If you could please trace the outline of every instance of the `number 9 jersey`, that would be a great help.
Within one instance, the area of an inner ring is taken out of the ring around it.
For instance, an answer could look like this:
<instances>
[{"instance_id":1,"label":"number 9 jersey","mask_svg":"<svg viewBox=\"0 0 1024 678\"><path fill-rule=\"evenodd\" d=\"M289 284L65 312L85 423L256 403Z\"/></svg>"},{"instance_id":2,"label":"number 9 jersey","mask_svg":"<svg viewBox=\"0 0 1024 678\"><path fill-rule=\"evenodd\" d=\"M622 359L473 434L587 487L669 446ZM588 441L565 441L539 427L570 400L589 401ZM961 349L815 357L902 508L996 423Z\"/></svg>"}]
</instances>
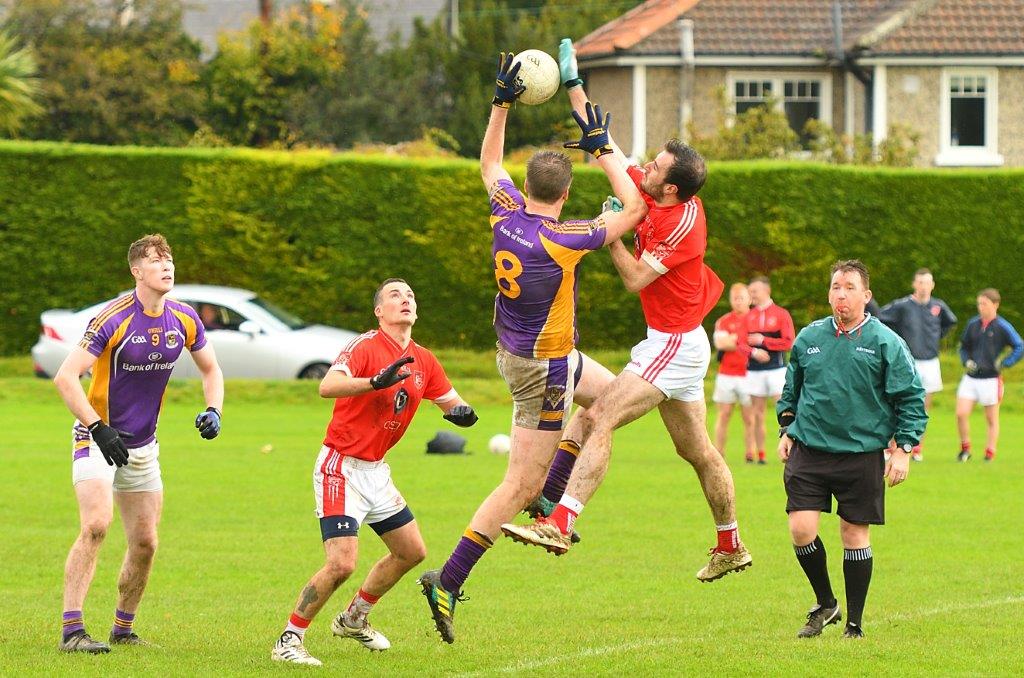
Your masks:
<instances>
[{"instance_id":1,"label":"number 9 jersey","mask_svg":"<svg viewBox=\"0 0 1024 678\"><path fill-rule=\"evenodd\" d=\"M577 270L582 256L605 245L606 229L596 220L558 222L549 217L527 213L525 199L511 181L502 178L491 188L491 224L493 232L492 252L498 292L495 302L494 325L499 344L512 354L526 358L558 358L567 356L575 347L578 337L576 325Z\"/></svg>"}]
</instances>

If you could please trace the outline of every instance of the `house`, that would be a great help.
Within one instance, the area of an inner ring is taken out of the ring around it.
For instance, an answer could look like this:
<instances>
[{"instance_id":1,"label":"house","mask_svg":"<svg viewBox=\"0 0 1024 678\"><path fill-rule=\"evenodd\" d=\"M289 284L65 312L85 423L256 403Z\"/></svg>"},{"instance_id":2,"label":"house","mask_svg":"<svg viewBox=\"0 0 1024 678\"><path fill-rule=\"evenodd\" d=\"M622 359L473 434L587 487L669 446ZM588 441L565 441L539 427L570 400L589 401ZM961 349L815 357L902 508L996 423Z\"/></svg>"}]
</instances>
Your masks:
<instances>
[{"instance_id":1,"label":"house","mask_svg":"<svg viewBox=\"0 0 1024 678\"><path fill-rule=\"evenodd\" d=\"M871 133L877 145L896 124L920 132L920 166L1024 166L1024 0L661 0L649 0L577 41L577 53L590 97L614 113L616 140L635 157L644 156L667 138L680 135L690 121L701 135L712 132L722 109L715 94L724 88L729 115L773 99L799 133L808 118L817 118L841 133Z\"/></svg>"}]
</instances>

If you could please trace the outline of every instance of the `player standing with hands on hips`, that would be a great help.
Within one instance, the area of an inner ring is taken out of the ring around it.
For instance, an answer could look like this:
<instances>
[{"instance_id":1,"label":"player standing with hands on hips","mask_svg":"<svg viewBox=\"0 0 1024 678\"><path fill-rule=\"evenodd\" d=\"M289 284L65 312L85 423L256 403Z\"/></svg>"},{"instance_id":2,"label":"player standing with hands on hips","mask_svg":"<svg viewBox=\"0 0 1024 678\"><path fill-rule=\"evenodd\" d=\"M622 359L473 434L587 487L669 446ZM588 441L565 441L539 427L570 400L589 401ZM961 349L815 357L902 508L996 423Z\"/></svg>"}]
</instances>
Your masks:
<instances>
[{"instance_id":1,"label":"player standing with hands on hips","mask_svg":"<svg viewBox=\"0 0 1024 678\"><path fill-rule=\"evenodd\" d=\"M118 581L118 600L109 644L145 645L132 628L155 556L163 496L156 428L163 398L173 365L185 348L189 350L201 374L207 408L196 417L195 425L203 439L214 439L220 431L224 392L223 376L198 314L190 306L167 298L174 284L174 263L170 247L163 235L153 234L135 241L128 250L128 264L137 284L134 291L108 304L90 323L82 339L61 365L54 380L63 400L76 419L73 429L73 480L82 527L65 564L62 652L109 653L109 645L88 636L81 610L95 571L98 552L111 521L115 499L121 514L127 540L127 551ZM80 376L92 369L92 381L87 395L80 384Z\"/></svg>"},{"instance_id":2,"label":"player standing with hands on hips","mask_svg":"<svg viewBox=\"0 0 1024 678\"><path fill-rule=\"evenodd\" d=\"M824 546L819 536L820 512L831 512L832 496L836 497L844 555L843 565L848 615L844 638L862 638L862 615L874 564L868 526L884 523L884 479L893 487L907 479L911 453L923 435L928 418L924 406L925 393L907 345L895 332L864 311L871 294L868 270L859 260L847 260L833 264L829 296L833 316L810 323L796 338L777 410L780 427L779 457L785 462L784 479L790 530L796 556L818 599L797 637L817 637L825 626L842 620L841 608L831 589ZM892 439L896 443L888 463L882 455Z\"/></svg>"},{"instance_id":3,"label":"player standing with hands on hips","mask_svg":"<svg viewBox=\"0 0 1024 678\"><path fill-rule=\"evenodd\" d=\"M426 548L414 516L391 478L390 467L382 458L402 438L423 399L431 400L444 413L444 419L464 428L476 424L477 414L457 394L435 356L410 338L418 314L415 293L403 279L389 278L374 293L374 312L380 328L360 335L345 346L319 386L320 397L336 399L332 418L314 468L313 486L326 562L304 587L285 628L272 650L272 660L320 667L321 662L307 652L302 641L310 623L340 585L347 580L356 567L359 527L367 523L390 551L373 566L349 606L335 617L330 625L334 635L354 639L369 650L382 651L391 647L386 637L367 623L372 608L408 571L426 557Z\"/></svg>"}]
</instances>

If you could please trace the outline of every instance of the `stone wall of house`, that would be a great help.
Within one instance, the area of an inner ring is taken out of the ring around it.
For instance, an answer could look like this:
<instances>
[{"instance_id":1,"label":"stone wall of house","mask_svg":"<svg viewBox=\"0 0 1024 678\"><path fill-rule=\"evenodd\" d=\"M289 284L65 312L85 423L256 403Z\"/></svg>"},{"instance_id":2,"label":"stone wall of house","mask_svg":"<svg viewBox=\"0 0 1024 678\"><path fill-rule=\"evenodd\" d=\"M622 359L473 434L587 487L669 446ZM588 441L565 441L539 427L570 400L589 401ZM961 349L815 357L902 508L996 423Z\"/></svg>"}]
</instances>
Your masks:
<instances>
[{"instance_id":1,"label":"stone wall of house","mask_svg":"<svg viewBox=\"0 0 1024 678\"><path fill-rule=\"evenodd\" d=\"M928 66L910 67L889 66L886 70L887 112L887 123L890 128L894 125L904 125L920 134L919 146L918 166L931 166L939 152L941 87L941 68Z\"/></svg>"},{"instance_id":2,"label":"stone wall of house","mask_svg":"<svg viewBox=\"0 0 1024 678\"><path fill-rule=\"evenodd\" d=\"M631 67L607 67L586 70L584 74L586 91L590 100L601 105L605 111L612 113L611 132L615 141L624 152L630 154L633 145L632 116L632 105L633 89L632 82L633 72Z\"/></svg>"},{"instance_id":3,"label":"stone wall of house","mask_svg":"<svg viewBox=\"0 0 1024 678\"><path fill-rule=\"evenodd\" d=\"M681 138L680 121L680 90L681 80L680 69L676 67L650 67L646 67L646 100L647 104L646 143L648 157L654 156L668 138Z\"/></svg>"},{"instance_id":4,"label":"stone wall of house","mask_svg":"<svg viewBox=\"0 0 1024 678\"><path fill-rule=\"evenodd\" d=\"M998 71L998 93L999 97L998 120L998 151L1004 156L1005 166L1024 167L1024 107L1024 67L1000 67Z\"/></svg>"}]
</instances>

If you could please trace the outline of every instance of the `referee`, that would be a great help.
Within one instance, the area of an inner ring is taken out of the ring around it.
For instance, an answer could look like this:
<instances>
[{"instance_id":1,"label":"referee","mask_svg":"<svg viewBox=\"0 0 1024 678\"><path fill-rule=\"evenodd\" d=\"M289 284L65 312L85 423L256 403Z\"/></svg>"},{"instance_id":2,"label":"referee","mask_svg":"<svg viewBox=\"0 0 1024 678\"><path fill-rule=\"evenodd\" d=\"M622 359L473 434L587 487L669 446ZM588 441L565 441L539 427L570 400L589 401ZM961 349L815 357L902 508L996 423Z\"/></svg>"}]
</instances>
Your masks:
<instances>
[{"instance_id":1,"label":"referee","mask_svg":"<svg viewBox=\"0 0 1024 678\"><path fill-rule=\"evenodd\" d=\"M935 285L933 274L928 268L920 268L915 272L913 280L913 294L895 300L879 310L876 315L884 323L890 327L907 342L926 392L925 403L926 410L930 411L932 396L943 388L939 360L939 342L957 324L957 318L944 301L931 295ZM912 451L912 460L919 462L923 460L920 444Z\"/></svg>"},{"instance_id":2,"label":"referee","mask_svg":"<svg viewBox=\"0 0 1024 678\"><path fill-rule=\"evenodd\" d=\"M844 573L848 615L844 638L862 638L861 618L871 577L873 559L869 536L870 524L884 524L884 478L892 488L907 478L911 452L923 435L927 421L923 388L907 346L898 335L864 310L870 297L868 270L859 260L847 260L833 264L829 298L834 315L811 323L796 336L782 396L776 405L780 429L779 457L786 463L784 474L790 532L798 560L818 599L797 637L817 637L825 626L839 622L843 616L829 580L824 546L818 535L821 511L831 512L832 496L836 497L844 555ZM882 451L895 440L890 460L885 462Z\"/></svg>"}]
</instances>

